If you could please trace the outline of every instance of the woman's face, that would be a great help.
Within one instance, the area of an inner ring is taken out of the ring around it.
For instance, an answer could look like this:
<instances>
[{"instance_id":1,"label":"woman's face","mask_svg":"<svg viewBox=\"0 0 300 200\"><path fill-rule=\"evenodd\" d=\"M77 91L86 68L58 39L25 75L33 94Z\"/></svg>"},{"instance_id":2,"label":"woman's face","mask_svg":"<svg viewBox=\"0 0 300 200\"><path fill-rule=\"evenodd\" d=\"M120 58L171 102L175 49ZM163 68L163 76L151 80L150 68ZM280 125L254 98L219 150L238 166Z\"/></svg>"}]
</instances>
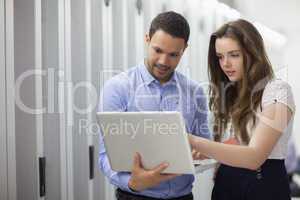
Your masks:
<instances>
[{"instance_id":1,"label":"woman's face","mask_svg":"<svg viewBox=\"0 0 300 200\"><path fill-rule=\"evenodd\" d=\"M243 77L244 64L243 54L239 44L237 41L231 38L225 37L221 37L223 38L217 38L215 44L216 54L218 58L221 68L224 73L229 79L229 80L233 82L237 82L241 81Z\"/></svg>"}]
</instances>

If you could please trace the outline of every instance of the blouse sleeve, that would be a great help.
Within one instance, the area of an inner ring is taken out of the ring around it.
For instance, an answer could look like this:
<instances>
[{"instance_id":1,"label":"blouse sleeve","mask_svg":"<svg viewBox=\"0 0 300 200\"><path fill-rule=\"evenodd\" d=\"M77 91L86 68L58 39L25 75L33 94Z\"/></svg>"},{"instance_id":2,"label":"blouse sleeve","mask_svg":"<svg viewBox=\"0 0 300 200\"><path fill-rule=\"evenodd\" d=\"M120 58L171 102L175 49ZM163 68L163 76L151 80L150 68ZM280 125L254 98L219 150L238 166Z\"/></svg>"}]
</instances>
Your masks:
<instances>
[{"instance_id":1,"label":"blouse sleeve","mask_svg":"<svg viewBox=\"0 0 300 200\"><path fill-rule=\"evenodd\" d=\"M262 102L262 109L263 109L269 105L276 103L281 103L285 105L290 109L292 113L294 113L296 108L294 100L292 91L290 85L286 82L279 79L276 79L267 84L265 89L263 93Z\"/></svg>"}]
</instances>

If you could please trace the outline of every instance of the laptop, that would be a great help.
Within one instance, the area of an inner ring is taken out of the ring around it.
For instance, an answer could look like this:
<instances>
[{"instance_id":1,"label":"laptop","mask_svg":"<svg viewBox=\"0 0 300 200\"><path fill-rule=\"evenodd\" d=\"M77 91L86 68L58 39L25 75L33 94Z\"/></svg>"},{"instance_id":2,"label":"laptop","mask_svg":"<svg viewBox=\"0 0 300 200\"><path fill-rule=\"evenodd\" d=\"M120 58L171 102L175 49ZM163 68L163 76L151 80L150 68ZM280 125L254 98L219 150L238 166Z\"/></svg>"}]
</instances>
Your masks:
<instances>
[{"instance_id":1,"label":"laptop","mask_svg":"<svg viewBox=\"0 0 300 200\"><path fill-rule=\"evenodd\" d=\"M145 169L151 169L165 161L169 163L169 167L162 172L165 173L188 174L194 174L197 172L201 172L214 166L216 162L210 159L212 161L196 161L197 168L195 168L187 135L183 118L180 112L98 112L97 115L99 125L106 150L111 167L114 171L123 172L129 172L132 170L134 154L137 152L141 155L143 165Z\"/></svg>"}]
</instances>

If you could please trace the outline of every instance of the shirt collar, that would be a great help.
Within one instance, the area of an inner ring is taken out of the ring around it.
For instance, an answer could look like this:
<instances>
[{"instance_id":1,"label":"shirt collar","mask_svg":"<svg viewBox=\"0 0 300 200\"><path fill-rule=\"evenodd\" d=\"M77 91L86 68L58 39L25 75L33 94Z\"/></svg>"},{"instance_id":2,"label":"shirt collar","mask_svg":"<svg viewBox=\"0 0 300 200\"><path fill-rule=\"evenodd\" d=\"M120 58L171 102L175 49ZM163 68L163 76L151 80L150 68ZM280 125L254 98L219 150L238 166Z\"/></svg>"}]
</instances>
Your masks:
<instances>
[{"instance_id":1,"label":"shirt collar","mask_svg":"<svg viewBox=\"0 0 300 200\"><path fill-rule=\"evenodd\" d=\"M139 66L140 70L140 71L142 78L147 85L151 84L153 82L157 81L159 84L159 81L154 78L150 73L147 68L147 67L144 62L145 61L141 62L140 67ZM175 70L171 78L166 84L175 83L176 83L177 77L176 79L177 75L176 71Z\"/></svg>"}]
</instances>

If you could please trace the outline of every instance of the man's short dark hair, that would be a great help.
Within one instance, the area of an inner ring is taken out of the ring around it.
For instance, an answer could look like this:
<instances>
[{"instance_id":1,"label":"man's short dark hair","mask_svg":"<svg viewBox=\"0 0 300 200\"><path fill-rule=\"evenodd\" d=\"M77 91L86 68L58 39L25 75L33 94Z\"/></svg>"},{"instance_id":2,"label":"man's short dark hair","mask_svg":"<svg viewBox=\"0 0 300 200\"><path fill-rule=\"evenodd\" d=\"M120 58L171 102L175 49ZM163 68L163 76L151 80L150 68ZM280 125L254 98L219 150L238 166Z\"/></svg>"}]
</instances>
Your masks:
<instances>
[{"instance_id":1,"label":"man's short dark hair","mask_svg":"<svg viewBox=\"0 0 300 200\"><path fill-rule=\"evenodd\" d=\"M181 15L180 14L173 11L167 11L169 12L164 12L159 14L152 20L149 32L149 37L152 38L152 37L156 31L161 30L173 36L174 37L182 38L186 41L184 42L187 43L189 38L190 30L189 25L186 19Z\"/></svg>"}]
</instances>

